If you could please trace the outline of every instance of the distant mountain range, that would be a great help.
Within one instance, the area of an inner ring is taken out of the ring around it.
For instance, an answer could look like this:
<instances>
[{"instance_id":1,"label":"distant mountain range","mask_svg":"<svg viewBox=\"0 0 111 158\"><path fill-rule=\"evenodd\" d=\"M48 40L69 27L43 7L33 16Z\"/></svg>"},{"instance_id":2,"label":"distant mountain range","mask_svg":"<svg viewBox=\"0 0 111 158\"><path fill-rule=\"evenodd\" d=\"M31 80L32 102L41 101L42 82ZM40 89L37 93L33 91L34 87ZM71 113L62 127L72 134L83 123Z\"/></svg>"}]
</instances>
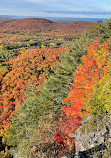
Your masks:
<instances>
[{"instance_id":1,"label":"distant mountain range","mask_svg":"<svg viewBox=\"0 0 111 158\"><path fill-rule=\"evenodd\" d=\"M99 20L99 18L75 18L71 17L73 18L63 17L45 17L31 16L21 16L7 15L0 15L0 21L3 20L19 19L30 18L43 18L57 22L68 23L66 22L79 21L84 21L95 22ZM106 18L101 18L101 19L103 22L106 21Z\"/></svg>"}]
</instances>

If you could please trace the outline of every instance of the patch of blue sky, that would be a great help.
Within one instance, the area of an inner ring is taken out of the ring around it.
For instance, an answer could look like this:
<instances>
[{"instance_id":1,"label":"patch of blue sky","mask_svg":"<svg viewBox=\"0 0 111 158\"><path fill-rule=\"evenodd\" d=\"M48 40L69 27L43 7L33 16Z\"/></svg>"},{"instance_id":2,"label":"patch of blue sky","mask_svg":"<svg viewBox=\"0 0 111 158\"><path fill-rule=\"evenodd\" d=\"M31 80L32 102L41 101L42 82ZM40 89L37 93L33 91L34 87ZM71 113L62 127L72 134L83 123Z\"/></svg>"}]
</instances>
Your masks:
<instances>
[{"instance_id":1,"label":"patch of blue sky","mask_svg":"<svg viewBox=\"0 0 111 158\"><path fill-rule=\"evenodd\" d=\"M80 18L84 17L89 18L110 18L111 16L111 0L4 0L0 2L0 14L3 15L14 15L33 16L52 17L76 17Z\"/></svg>"}]
</instances>

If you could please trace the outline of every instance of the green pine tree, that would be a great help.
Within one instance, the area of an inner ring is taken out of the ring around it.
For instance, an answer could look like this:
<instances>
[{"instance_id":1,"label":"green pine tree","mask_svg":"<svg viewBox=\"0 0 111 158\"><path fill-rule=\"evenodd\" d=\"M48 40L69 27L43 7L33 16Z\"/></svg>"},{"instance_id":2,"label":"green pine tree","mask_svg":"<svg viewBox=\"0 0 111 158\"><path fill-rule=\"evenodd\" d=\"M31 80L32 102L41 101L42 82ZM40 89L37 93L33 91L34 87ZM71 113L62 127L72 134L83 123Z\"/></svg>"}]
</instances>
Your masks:
<instances>
[{"instance_id":1,"label":"green pine tree","mask_svg":"<svg viewBox=\"0 0 111 158\"><path fill-rule=\"evenodd\" d=\"M102 42L106 40L106 39L111 37L111 21L107 20L106 21L104 24L103 21L100 20L96 22L91 28L89 34L89 38L96 39L96 38L100 38Z\"/></svg>"},{"instance_id":2,"label":"green pine tree","mask_svg":"<svg viewBox=\"0 0 111 158\"><path fill-rule=\"evenodd\" d=\"M54 67L54 71L50 74L48 79L47 79L45 84L41 87L40 92L38 95L39 97L38 96L39 101L38 104L42 105L44 108L44 112L47 113L48 113L48 109L53 110L57 113L60 114L61 110L60 110L63 105L62 106L62 102L69 92L72 84L73 78L73 74L76 69L77 65L81 62L81 58L87 51L87 47L90 41L86 33L83 33L80 37L79 39L75 39L74 41L70 43L69 47L68 47L66 52L61 56L61 60L59 64Z\"/></svg>"},{"instance_id":3,"label":"green pine tree","mask_svg":"<svg viewBox=\"0 0 111 158\"><path fill-rule=\"evenodd\" d=\"M7 141L7 145L12 146L10 145L14 146L18 145L22 140L23 139L30 139L30 136L34 129L36 129L38 122L38 121L42 114L42 108L38 106L36 97L37 97L35 93L34 92L34 86L35 85L31 84L28 89L26 94L26 98L27 98L14 114L11 116L11 120L9 128L8 128L6 133Z\"/></svg>"}]
</instances>

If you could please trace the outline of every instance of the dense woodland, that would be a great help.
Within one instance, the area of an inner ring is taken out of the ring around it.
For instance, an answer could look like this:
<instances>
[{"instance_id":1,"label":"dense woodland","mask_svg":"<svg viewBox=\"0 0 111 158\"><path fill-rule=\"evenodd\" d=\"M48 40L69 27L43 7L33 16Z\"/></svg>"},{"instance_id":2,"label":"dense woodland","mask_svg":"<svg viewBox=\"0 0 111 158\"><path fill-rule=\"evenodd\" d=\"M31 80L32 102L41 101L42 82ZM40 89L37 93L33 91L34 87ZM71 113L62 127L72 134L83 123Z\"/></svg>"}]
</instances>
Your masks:
<instances>
[{"instance_id":1,"label":"dense woodland","mask_svg":"<svg viewBox=\"0 0 111 158\"><path fill-rule=\"evenodd\" d=\"M111 111L111 20L107 21L104 23L100 20L95 23L79 21L80 22L64 23L58 23L43 19L31 18L26 19L12 20L4 20L0 21L0 158L59 158L70 154L75 155L75 138L70 136L81 126L83 120L86 116L90 115L93 122L96 120L101 119L106 115L110 115ZM102 157L109 158L111 155L111 146L109 144L105 150L94 153L93 158L100 157L102 152Z\"/></svg>"}]
</instances>

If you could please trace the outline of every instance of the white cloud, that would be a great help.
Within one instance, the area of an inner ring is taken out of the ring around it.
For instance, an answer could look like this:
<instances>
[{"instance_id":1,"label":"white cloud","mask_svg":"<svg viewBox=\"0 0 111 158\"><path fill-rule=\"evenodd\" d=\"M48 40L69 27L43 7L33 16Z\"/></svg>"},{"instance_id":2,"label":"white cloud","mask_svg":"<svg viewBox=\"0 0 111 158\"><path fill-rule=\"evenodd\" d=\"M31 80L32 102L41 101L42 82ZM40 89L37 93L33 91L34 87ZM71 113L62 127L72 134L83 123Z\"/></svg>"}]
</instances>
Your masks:
<instances>
[{"instance_id":1,"label":"white cloud","mask_svg":"<svg viewBox=\"0 0 111 158\"><path fill-rule=\"evenodd\" d=\"M84 17L88 18L92 17L101 18L107 17L108 18L111 16L108 14L104 14L105 11L111 11L111 0L72 0L3 0L0 5L0 14L4 14L19 15L33 16L56 17ZM92 15L91 13L87 14L85 14L85 12L88 12L92 11ZM99 14L93 14L93 12L98 12L98 13ZM100 15L99 13L100 12L101 12ZM76 12L78 13L73 13ZM103 14L101 13L103 12ZM84 14L83 12L84 11ZM79 13L80 12L82 13Z\"/></svg>"}]
</instances>

